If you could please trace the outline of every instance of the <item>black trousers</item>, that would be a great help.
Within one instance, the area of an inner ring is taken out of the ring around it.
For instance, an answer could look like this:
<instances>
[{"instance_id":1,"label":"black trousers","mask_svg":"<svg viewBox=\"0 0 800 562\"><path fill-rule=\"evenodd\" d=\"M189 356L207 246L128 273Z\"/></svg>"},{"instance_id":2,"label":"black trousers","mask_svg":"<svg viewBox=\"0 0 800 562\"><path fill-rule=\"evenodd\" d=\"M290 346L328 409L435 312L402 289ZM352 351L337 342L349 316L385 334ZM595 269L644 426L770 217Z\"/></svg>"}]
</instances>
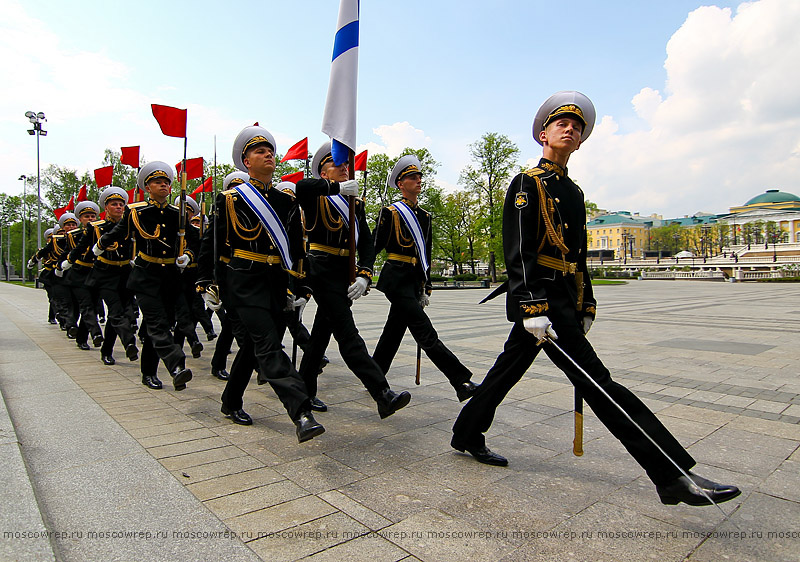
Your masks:
<instances>
[{"instance_id":1,"label":"black trousers","mask_svg":"<svg viewBox=\"0 0 800 562\"><path fill-rule=\"evenodd\" d=\"M429 318L419 303L418 297L409 292L408 294L386 294L391 303L389 314L380 338L373 354L373 358L384 373L387 373L398 350L407 328L420 347L434 364L447 378L454 387L469 380L472 374L441 341Z\"/></svg>"},{"instance_id":2,"label":"black trousers","mask_svg":"<svg viewBox=\"0 0 800 562\"><path fill-rule=\"evenodd\" d=\"M221 331L215 343L215 349L211 361L211 368L217 370L225 369L227 362L227 357L231 351L231 347L234 337L230 321L224 309L222 308L216 312L221 324Z\"/></svg>"},{"instance_id":3,"label":"black trousers","mask_svg":"<svg viewBox=\"0 0 800 562\"><path fill-rule=\"evenodd\" d=\"M171 328L174 323L174 299L170 291L162 286L161 294L155 296L143 293L136 293L136 299L143 318L144 336L141 364L142 375L153 375L155 372L149 372L146 358L149 352L148 347L153 349L157 355L164 363L169 373L172 374L176 368L183 368L185 364L185 355L180 346L174 343Z\"/></svg>"},{"instance_id":4,"label":"black trousers","mask_svg":"<svg viewBox=\"0 0 800 562\"><path fill-rule=\"evenodd\" d=\"M290 359L282 349L280 336L285 330L281 313L255 307L238 306L227 309L226 313L239 349L232 365L229 378L222 396L222 402L227 408L235 410L242 408L244 392L255 368L259 368L259 384L269 383L292 419L296 419L298 414L311 408L304 383L292 365Z\"/></svg>"},{"instance_id":5,"label":"black trousers","mask_svg":"<svg viewBox=\"0 0 800 562\"><path fill-rule=\"evenodd\" d=\"M75 326L78 322L75 312L79 313L81 321L86 327L93 338L103 335L98 320L95 305L97 298L96 291L85 286L71 286L71 291L77 304L77 312L73 307L73 312L67 326Z\"/></svg>"},{"instance_id":6,"label":"black trousers","mask_svg":"<svg viewBox=\"0 0 800 562\"><path fill-rule=\"evenodd\" d=\"M476 393L462 409L453 427L454 439L466 446L482 446L485 442L484 433L489 429L499 404L530 366L542 348L554 364L563 371L600 420L645 470L652 481L657 485L665 484L681 475L680 471L632 424L620 412L606 397L555 348L547 344L538 347L536 338L518 322L513 326L504 347ZM660 447L686 471L696 464L694 460L641 400L623 386L613 381L610 374L595 353L576 320L563 320L554 315L549 317L558 336L557 344L583 368L634 421L647 432Z\"/></svg>"},{"instance_id":7,"label":"black trousers","mask_svg":"<svg viewBox=\"0 0 800 562\"><path fill-rule=\"evenodd\" d=\"M309 396L317 396L317 380L320 364L332 336L336 339L340 353L347 366L358 378L374 398L389 386L385 376L379 365L370 356L354 322L351 308L352 304L346 293L347 285L333 284L312 277L313 294L318 306L311 332L310 341L301 361L300 372L308 390Z\"/></svg>"},{"instance_id":8,"label":"black trousers","mask_svg":"<svg viewBox=\"0 0 800 562\"><path fill-rule=\"evenodd\" d=\"M108 314L105 328L104 341L101 351L102 355L111 355L116 337L118 336L124 347L135 343L135 338L132 328L134 320L131 312L132 308L132 294L123 286L115 288L99 287L99 295L105 303L108 310Z\"/></svg>"}]
</instances>

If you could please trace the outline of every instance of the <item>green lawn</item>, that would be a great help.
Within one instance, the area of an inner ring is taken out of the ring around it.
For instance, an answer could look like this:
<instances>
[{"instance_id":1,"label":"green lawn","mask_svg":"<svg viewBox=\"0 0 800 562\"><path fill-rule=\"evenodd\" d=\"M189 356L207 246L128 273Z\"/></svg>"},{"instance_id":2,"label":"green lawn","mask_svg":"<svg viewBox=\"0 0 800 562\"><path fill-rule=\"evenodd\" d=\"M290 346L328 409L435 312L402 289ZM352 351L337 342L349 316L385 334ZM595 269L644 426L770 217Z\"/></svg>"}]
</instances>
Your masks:
<instances>
[{"instance_id":1,"label":"green lawn","mask_svg":"<svg viewBox=\"0 0 800 562\"><path fill-rule=\"evenodd\" d=\"M592 285L624 285L628 283L628 281L615 279L592 279Z\"/></svg>"}]
</instances>

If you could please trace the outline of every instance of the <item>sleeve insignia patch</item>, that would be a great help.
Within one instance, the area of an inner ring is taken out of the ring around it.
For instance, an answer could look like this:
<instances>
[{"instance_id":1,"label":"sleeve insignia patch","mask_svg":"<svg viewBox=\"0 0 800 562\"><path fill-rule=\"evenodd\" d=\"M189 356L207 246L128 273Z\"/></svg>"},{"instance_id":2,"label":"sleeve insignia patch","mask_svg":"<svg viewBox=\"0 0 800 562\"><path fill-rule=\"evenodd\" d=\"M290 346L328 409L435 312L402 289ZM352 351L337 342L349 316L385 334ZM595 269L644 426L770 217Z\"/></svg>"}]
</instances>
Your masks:
<instances>
[{"instance_id":1,"label":"sleeve insignia patch","mask_svg":"<svg viewBox=\"0 0 800 562\"><path fill-rule=\"evenodd\" d=\"M525 208L528 204L528 194L525 192L517 192L515 200L515 207L519 209Z\"/></svg>"}]
</instances>

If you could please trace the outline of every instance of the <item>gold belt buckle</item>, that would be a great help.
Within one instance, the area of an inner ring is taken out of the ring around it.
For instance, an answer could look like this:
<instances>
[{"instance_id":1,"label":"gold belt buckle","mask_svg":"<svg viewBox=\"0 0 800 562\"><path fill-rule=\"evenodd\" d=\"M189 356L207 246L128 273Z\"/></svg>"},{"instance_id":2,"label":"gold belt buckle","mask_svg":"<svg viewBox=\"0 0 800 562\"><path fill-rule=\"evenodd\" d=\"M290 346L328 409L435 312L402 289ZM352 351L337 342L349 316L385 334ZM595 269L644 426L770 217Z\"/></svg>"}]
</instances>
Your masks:
<instances>
[{"instance_id":1,"label":"gold belt buckle","mask_svg":"<svg viewBox=\"0 0 800 562\"><path fill-rule=\"evenodd\" d=\"M577 263L568 263L567 266L568 273L573 274L575 274L577 270Z\"/></svg>"}]
</instances>

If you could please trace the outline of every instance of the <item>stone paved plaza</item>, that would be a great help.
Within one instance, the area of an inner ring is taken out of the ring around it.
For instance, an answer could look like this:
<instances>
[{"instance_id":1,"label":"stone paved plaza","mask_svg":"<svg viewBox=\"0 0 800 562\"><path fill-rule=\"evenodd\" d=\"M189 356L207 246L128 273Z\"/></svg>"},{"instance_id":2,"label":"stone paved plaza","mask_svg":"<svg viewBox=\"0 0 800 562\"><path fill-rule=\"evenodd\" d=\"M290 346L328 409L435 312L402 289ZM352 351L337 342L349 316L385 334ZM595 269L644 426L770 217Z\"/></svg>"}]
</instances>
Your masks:
<instances>
[{"instance_id":1,"label":"stone paved plaza","mask_svg":"<svg viewBox=\"0 0 800 562\"><path fill-rule=\"evenodd\" d=\"M118 344L117 366L102 366L98 351L81 351L55 326L47 325L44 291L0 283L0 387L6 408L0 408L1 526L0 560L359 560L382 561L529 560L794 561L800 559L800 285L673 281L634 281L625 286L597 286L598 317L589 338L615 378L645 400L697 460L700 475L742 487L742 496L721 506L729 518L713 507L663 506L644 472L586 408L584 457L572 456L572 388L543 353L502 405L487 440L490 447L510 459L508 468L485 466L449 448L450 430L460 407L444 376L423 356L422 385L414 386L415 345L408 335L388 377L393 388L411 390L411 405L381 422L369 396L332 346L318 395L331 409L317 416L328 432L298 446L292 424L269 387L252 385L245 394L245 409L255 418L253 427L235 426L218 412L223 383L209 376L210 343L202 359L187 360L195 374L186 391L174 393L161 366L165 389L156 392L141 385L138 363L128 363ZM489 290L436 290L429 311L442 339L481 379L501 349L508 331L503 298L477 306ZM389 307L384 297L376 290L355 304L356 321L370 349L374 348ZM306 324L312 324L313 302L306 310Z\"/></svg>"}]
</instances>

